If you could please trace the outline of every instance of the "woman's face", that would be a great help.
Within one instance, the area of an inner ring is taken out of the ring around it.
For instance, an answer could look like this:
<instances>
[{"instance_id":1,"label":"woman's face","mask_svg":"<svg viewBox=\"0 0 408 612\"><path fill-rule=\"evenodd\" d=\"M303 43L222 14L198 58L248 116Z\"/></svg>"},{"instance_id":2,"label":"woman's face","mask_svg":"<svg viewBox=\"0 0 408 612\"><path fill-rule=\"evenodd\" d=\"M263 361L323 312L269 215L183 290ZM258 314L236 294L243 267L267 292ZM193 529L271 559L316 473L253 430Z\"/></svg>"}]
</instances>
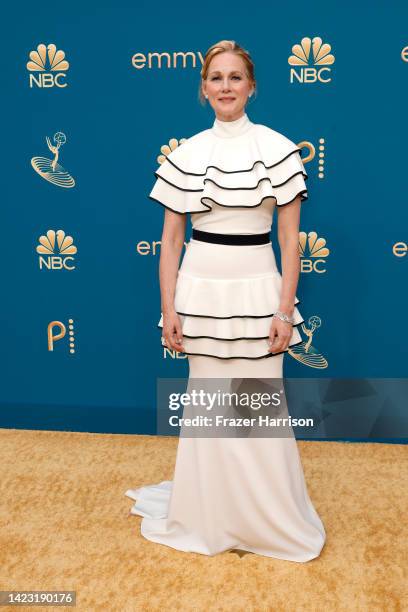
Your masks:
<instances>
[{"instance_id":1,"label":"woman's face","mask_svg":"<svg viewBox=\"0 0 408 612\"><path fill-rule=\"evenodd\" d=\"M253 86L247 76L245 64L242 58L234 53L226 51L217 55L210 62L207 78L202 85L203 93L208 95L208 100L215 112L217 119L224 121L232 121L239 118L244 114L247 101L249 95L253 90Z\"/></svg>"}]
</instances>

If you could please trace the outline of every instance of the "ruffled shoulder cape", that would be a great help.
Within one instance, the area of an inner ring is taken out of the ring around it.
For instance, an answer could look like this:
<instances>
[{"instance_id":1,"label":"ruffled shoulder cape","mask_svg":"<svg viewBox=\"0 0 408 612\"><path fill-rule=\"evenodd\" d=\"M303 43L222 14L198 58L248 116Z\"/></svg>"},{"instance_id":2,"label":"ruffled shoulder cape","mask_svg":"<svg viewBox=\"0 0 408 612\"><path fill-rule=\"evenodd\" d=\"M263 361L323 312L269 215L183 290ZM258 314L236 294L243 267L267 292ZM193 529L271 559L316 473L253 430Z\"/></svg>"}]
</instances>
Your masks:
<instances>
[{"instance_id":1,"label":"ruffled shoulder cape","mask_svg":"<svg viewBox=\"0 0 408 612\"><path fill-rule=\"evenodd\" d=\"M218 138L211 128L197 133L185 141L170 153L154 173L157 179L151 192L149 198L180 214L210 212L214 204L230 207L257 207L267 198L273 198L277 206L289 204L300 194L302 202L308 198L305 181L308 177L300 155L300 148L284 135L262 124L253 124L251 128L244 133L233 138Z\"/></svg>"}]
</instances>

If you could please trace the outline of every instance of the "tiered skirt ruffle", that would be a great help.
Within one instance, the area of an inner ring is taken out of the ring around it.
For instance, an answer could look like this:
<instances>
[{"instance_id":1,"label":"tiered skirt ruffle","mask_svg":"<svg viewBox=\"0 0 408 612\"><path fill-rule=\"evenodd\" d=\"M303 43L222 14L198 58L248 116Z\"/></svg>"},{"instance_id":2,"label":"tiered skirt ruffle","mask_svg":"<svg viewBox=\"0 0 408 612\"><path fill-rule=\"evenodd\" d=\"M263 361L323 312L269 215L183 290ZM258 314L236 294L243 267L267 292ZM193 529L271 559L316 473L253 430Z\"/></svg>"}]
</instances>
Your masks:
<instances>
[{"instance_id":1,"label":"tiered skirt ruffle","mask_svg":"<svg viewBox=\"0 0 408 612\"><path fill-rule=\"evenodd\" d=\"M187 246L177 279L174 304L181 321L185 354L211 356L223 359L241 358L256 359L277 355L269 351L268 339L273 315L279 308L282 279L277 267L271 244L238 246L214 244L191 239ZM303 341L297 328L304 320L296 306L300 302L296 296L293 311L294 322L289 347ZM163 327L163 314L158 324L159 329Z\"/></svg>"}]
</instances>

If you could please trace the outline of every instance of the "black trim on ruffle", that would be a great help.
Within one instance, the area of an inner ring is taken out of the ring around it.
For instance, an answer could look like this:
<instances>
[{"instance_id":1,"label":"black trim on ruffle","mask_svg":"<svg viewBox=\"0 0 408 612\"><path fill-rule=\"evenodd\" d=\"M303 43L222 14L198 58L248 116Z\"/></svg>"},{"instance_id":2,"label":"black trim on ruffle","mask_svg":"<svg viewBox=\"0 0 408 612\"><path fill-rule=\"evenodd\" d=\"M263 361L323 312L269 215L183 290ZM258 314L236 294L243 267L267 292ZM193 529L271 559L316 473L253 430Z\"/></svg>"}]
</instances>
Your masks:
<instances>
[{"instance_id":1,"label":"black trim on ruffle","mask_svg":"<svg viewBox=\"0 0 408 612\"><path fill-rule=\"evenodd\" d=\"M211 182L217 187L224 190L253 190L258 188L260 183L265 180L271 182L269 177L262 177L254 187L227 187L220 185L210 178L205 178L203 182ZM282 183L277 185L271 185L272 188L277 188L282 186L299 174L302 174L304 180L308 180L308 175L301 170L291 176ZM197 191L196 189L191 191ZM172 185L176 187L176 185ZM189 191L191 190L186 190Z\"/></svg>"},{"instance_id":2,"label":"black trim on ruffle","mask_svg":"<svg viewBox=\"0 0 408 612\"><path fill-rule=\"evenodd\" d=\"M221 319L226 320L224 319L241 318L266 318L272 316L273 316L274 313L263 315L234 315L222 317L217 316L213 315L209 315L190 313L185 313L177 311L177 315L178 314L185 316L198 317L206 318Z\"/></svg>"},{"instance_id":3,"label":"black trim on ruffle","mask_svg":"<svg viewBox=\"0 0 408 612\"><path fill-rule=\"evenodd\" d=\"M205 198L211 201L215 204L219 206L233 209L236 208L255 208L261 205L265 199L274 199L276 202L276 206L283 206L292 203L297 197L299 194L301 197L301 202L302 202L308 199L307 188L297 193L292 199L287 202L279 204L275 196L265 196L259 203L252 206L246 205L237 205L233 206L222 204L217 202L211 198ZM176 210L165 204L156 198L148 194L148 198L158 203L169 210L182 215L189 214L198 214L207 213L212 211L212 207L206 204L200 198L200 202L208 209L207 210L195 211L190 210L182 211Z\"/></svg>"},{"instance_id":4,"label":"black trim on ruffle","mask_svg":"<svg viewBox=\"0 0 408 612\"><path fill-rule=\"evenodd\" d=\"M216 186L221 189L228 190L235 190L239 191L244 190L254 190L258 188L259 184L263 181L269 181L272 188L278 188L284 185L293 178L301 173L305 181L308 179L308 175L301 170L292 175L280 184L276 185L272 185L271 181L269 177L262 177L254 187L225 187L216 183L213 179L209 178L204 179L204 183L208 182L212 182ZM154 176L158 179L162 180L173 187L181 191L192 193L203 192L205 188L195 189L187 189L179 186L173 183L156 172L154 172Z\"/></svg>"},{"instance_id":5,"label":"black trim on ruffle","mask_svg":"<svg viewBox=\"0 0 408 612\"><path fill-rule=\"evenodd\" d=\"M179 191L183 191L191 193L203 192L205 188L195 189L188 189L181 187L178 186L174 184L167 179L162 176L155 171L154 174L155 177L162 180L173 187L179 190Z\"/></svg>"},{"instance_id":6,"label":"black trim on ruffle","mask_svg":"<svg viewBox=\"0 0 408 612\"><path fill-rule=\"evenodd\" d=\"M266 339L270 336L254 337L246 337L228 338L224 338L208 336L204 335L200 336L193 336L183 333L182 332L182 337L194 339L203 339L203 338L216 340L223 341L249 340L259 340ZM304 319L298 323L292 325L292 327L297 327L306 321ZM158 328L162 329L163 326L157 325Z\"/></svg>"},{"instance_id":7,"label":"black trim on ruffle","mask_svg":"<svg viewBox=\"0 0 408 612\"><path fill-rule=\"evenodd\" d=\"M222 341L226 341L249 340L260 340L269 338L269 334L268 336L256 337L247 337L227 338L223 338L208 336L202 335L204 336L193 336L186 334L182 333L182 337L194 339L204 339L202 338L217 340ZM292 328L297 327L306 321L304 319L298 323L292 325ZM160 325L160 329L162 329Z\"/></svg>"},{"instance_id":8,"label":"black trim on ruffle","mask_svg":"<svg viewBox=\"0 0 408 612\"><path fill-rule=\"evenodd\" d=\"M307 188L297 193L296 196L289 201L281 204L279 204L275 196L266 196L262 199L260 203L252 206L250 205L235 205L233 206L222 204L218 202L211 198L206 197L205 199L209 200L219 206L230 208L255 208L261 205L265 199L271 198L275 200L277 206L282 206L290 203L294 201L298 195L301 195L301 202L309 198L303 194L307 194ZM200 202L204 205L207 206L203 200L205 198L200 198ZM212 206L208 208L212 211ZM207 212L206 210L202 212Z\"/></svg>"},{"instance_id":9,"label":"black trim on ruffle","mask_svg":"<svg viewBox=\"0 0 408 612\"><path fill-rule=\"evenodd\" d=\"M278 204L280 203L276 202L276 206L281 207L279 206L284 206L291 203L296 199L298 195L301 195L301 202L302 202L308 199L307 190L308 189L298 192L296 195L293 199L285 203Z\"/></svg>"},{"instance_id":10,"label":"black trim on ruffle","mask_svg":"<svg viewBox=\"0 0 408 612\"><path fill-rule=\"evenodd\" d=\"M304 340L303 340L296 343L289 345L288 348L283 351L276 353L269 353L256 357L241 356L227 357L223 357L216 355L197 353L178 351L182 354L189 355L193 355L204 356L227 360L232 359L249 359L253 360L273 357L280 354L288 352L288 349L298 345L304 343ZM163 346L163 348L169 348L164 346ZM171 348L167 350L174 350Z\"/></svg>"},{"instance_id":11,"label":"black trim on ruffle","mask_svg":"<svg viewBox=\"0 0 408 612\"><path fill-rule=\"evenodd\" d=\"M181 211L174 209L160 201L160 200L149 195L148 198L158 203L165 208L174 212L178 214L183 215L189 214L193 212L197 213L198 212L203 212L207 213L211 211L212 209L210 206L207 210L199 211L189 211L191 210L185 211Z\"/></svg>"},{"instance_id":12,"label":"black trim on ruffle","mask_svg":"<svg viewBox=\"0 0 408 612\"><path fill-rule=\"evenodd\" d=\"M243 318L264 318L271 317L276 313L272 313L264 315L234 315L223 317L218 317L214 315L205 315L201 314L185 313L176 311L178 315L197 317L205 318L220 319ZM296 307L301 303L301 299L293 305Z\"/></svg>"},{"instance_id":13,"label":"black trim on ruffle","mask_svg":"<svg viewBox=\"0 0 408 612\"><path fill-rule=\"evenodd\" d=\"M279 161L269 166L266 166L263 160L256 160L251 168L247 169L239 170L229 170L231 171L224 170L214 165L210 165L206 167L205 172L201 173L188 172L177 166L173 161L166 157L166 160L173 165L176 169L184 174L188 175L197 176L205 176L209 168L213 168L225 174L239 173L244 172L251 172L254 168L257 163L262 163L266 169L272 168L278 165L287 159L291 155L299 151L299 157L302 162L302 158L300 154L301 150L300 148L296 148Z\"/></svg>"}]
</instances>

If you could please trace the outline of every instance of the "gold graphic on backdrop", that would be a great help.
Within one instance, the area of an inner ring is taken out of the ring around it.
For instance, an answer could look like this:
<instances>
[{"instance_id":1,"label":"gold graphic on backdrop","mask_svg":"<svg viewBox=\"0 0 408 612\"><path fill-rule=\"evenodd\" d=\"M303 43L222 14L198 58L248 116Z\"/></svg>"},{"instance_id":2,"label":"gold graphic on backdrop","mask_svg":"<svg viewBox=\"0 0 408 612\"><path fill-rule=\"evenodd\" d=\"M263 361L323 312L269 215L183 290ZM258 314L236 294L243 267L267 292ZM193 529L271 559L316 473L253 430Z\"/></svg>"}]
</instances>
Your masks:
<instances>
[{"instance_id":1,"label":"gold graphic on backdrop","mask_svg":"<svg viewBox=\"0 0 408 612\"><path fill-rule=\"evenodd\" d=\"M292 50L293 55L289 57L288 62L290 65L299 66L305 66L313 64L316 65L330 65L335 62L335 58L333 54L331 54L331 45L322 42L321 37L315 37L312 39L305 37L301 40L301 44L297 44L293 45Z\"/></svg>"},{"instance_id":2,"label":"gold graphic on backdrop","mask_svg":"<svg viewBox=\"0 0 408 612\"><path fill-rule=\"evenodd\" d=\"M29 55L31 60L27 64L27 69L31 71L43 71L47 70L54 71L64 71L69 69L69 64L65 57L64 51L57 49L55 44L49 44L46 48L46 45L41 43L37 47L37 51L31 51ZM46 64L48 59L48 65Z\"/></svg>"},{"instance_id":3,"label":"gold graphic on backdrop","mask_svg":"<svg viewBox=\"0 0 408 612\"><path fill-rule=\"evenodd\" d=\"M324 170L325 158L325 138L319 138L318 169L318 178L323 179L325 176ZM300 159L302 159L303 165L313 160L316 156L316 149L312 142L306 141L302 141L296 145L301 149L304 148L308 151L306 155Z\"/></svg>"},{"instance_id":4,"label":"gold graphic on backdrop","mask_svg":"<svg viewBox=\"0 0 408 612\"><path fill-rule=\"evenodd\" d=\"M318 81L324 83L331 81L331 67L335 63L335 58L331 51L331 46L323 41L319 36L312 39L308 37L304 37L299 44L293 45L292 50L293 55L289 55L288 63L291 67L290 74L290 81L292 84L295 80L301 83L314 83Z\"/></svg>"},{"instance_id":5,"label":"gold graphic on backdrop","mask_svg":"<svg viewBox=\"0 0 408 612\"><path fill-rule=\"evenodd\" d=\"M330 250L325 246L327 241L323 238L319 238L317 233L314 231L312 231L307 234L303 231L299 233L299 244L300 254L302 257L306 255L306 243L310 257L326 257L330 254Z\"/></svg>"},{"instance_id":6,"label":"gold graphic on backdrop","mask_svg":"<svg viewBox=\"0 0 408 612\"><path fill-rule=\"evenodd\" d=\"M64 339L67 333L67 329L64 323L60 321L51 321L47 327L48 351L54 351L54 344ZM69 351L71 354L75 353L75 347L74 330L73 319L68 319L68 327Z\"/></svg>"},{"instance_id":7,"label":"gold graphic on backdrop","mask_svg":"<svg viewBox=\"0 0 408 612\"><path fill-rule=\"evenodd\" d=\"M199 51L173 51L169 52L166 51L162 52L151 52L145 53L137 52L132 54L131 59L131 65L137 70L158 68L159 70L163 69L188 69L195 68L199 65L202 66L204 62L203 54Z\"/></svg>"},{"instance_id":8,"label":"gold graphic on backdrop","mask_svg":"<svg viewBox=\"0 0 408 612\"><path fill-rule=\"evenodd\" d=\"M326 245L326 240L318 235L315 231L312 231L307 234L302 230L299 234L299 254L301 258L301 272L310 272L314 271L318 273L322 273L326 272L326 269L322 268L322 264L326 263L325 257L326 259L330 253L330 251Z\"/></svg>"},{"instance_id":9,"label":"gold graphic on backdrop","mask_svg":"<svg viewBox=\"0 0 408 612\"><path fill-rule=\"evenodd\" d=\"M44 268L54 270L59 270L63 269L70 270L74 270L76 266L72 265L74 259L73 255L77 254L77 248L73 243L74 241L72 236L66 235L63 230L48 230L47 234L39 237L39 244L36 248L36 252L40 254L39 261L40 270Z\"/></svg>"},{"instance_id":10,"label":"gold graphic on backdrop","mask_svg":"<svg viewBox=\"0 0 408 612\"><path fill-rule=\"evenodd\" d=\"M307 366L320 369L328 368L328 363L325 357L314 348L311 343L315 330L321 326L321 319L317 316L313 316L308 319L309 328L305 323L301 323L302 330L308 338L307 342L303 342L297 345L288 348L288 352L293 358Z\"/></svg>"},{"instance_id":11,"label":"gold graphic on backdrop","mask_svg":"<svg viewBox=\"0 0 408 612\"><path fill-rule=\"evenodd\" d=\"M64 51L57 49L56 45L52 43L47 45L40 43L37 48L29 53L30 61L25 65L30 73L29 83L31 88L34 85L40 88L49 88L55 86L62 88L66 87L68 83L62 82L66 75L65 73L69 68L69 62L66 60Z\"/></svg>"},{"instance_id":12,"label":"gold graphic on backdrop","mask_svg":"<svg viewBox=\"0 0 408 612\"><path fill-rule=\"evenodd\" d=\"M407 255L408 251L408 245L406 242L400 241L395 243L392 247L392 251L395 257L404 257Z\"/></svg>"},{"instance_id":13,"label":"gold graphic on backdrop","mask_svg":"<svg viewBox=\"0 0 408 612\"><path fill-rule=\"evenodd\" d=\"M49 149L54 155L53 159L42 157L33 157L31 160L31 164L37 173L46 180L60 187L71 188L75 186L75 181L71 175L58 163L59 155L59 150L62 145L66 143L66 138L65 134L61 132L57 132L53 138L55 145L51 144L50 139L46 136L46 141Z\"/></svg>"},{"instance_id":14,"label":"gold graphic on backdrop","mask_svg":"<svg viewBox=\"0 0 408 612\"><path fill-rule=\"evenodd\" d=\"M40 236L39 241L40 245L36 249L38 253L47 254L61 253L62 254L77 254L77 247L73 245L73 238L65 233L63 230L57 230L57 233L53 230L48 230L47 235Z\"/></svg>"},{"instance_id":15,"label":"gold graphic on backdrop","mask_svg":"<svg viewBox=\"0 0 408 612\"><path fill-rule=\"evenodd\" d=\"M307 141L301 141L301 142L296 145L300 148L300 149L305 148L308 150L308 154L304 157L301 158L304 164L309 162L313 160L315 156L315 148L313 144L311 142Z\"/></svg>"},{"instance_id":16,"label":"gold graphic on backdrop","mask_svg":"<svg viewBox=\"0 0 408 612\"><path fill-rule=\"evenodd\" d=\"M187 138L183 138L179 140L175 139L177 138L173 138L168 141L168 145L162 145L161 149L160 150L162 154L157 157L157 161L160 165L161 164L166 160L167 156L168 155L179 146L185 142Z\"/></svg>"}]
</instances>

